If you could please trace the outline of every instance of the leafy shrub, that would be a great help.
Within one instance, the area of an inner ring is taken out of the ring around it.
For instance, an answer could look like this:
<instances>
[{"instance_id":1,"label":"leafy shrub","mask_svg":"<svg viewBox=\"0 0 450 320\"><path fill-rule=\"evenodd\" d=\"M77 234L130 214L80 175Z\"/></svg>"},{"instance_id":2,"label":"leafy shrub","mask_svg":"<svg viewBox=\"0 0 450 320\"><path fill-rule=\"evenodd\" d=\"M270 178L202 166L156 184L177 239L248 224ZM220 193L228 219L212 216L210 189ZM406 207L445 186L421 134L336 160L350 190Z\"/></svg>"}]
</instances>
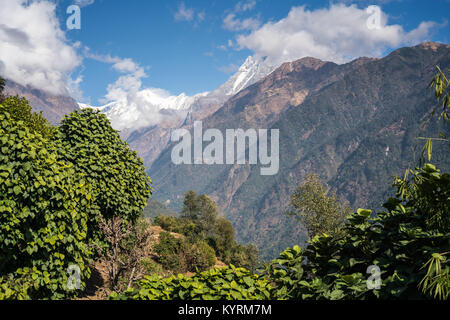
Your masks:
<instances>
[{"instance_id":1,"label":"leafy shrub","mask_svg":"<svg viewBox=\"0 0 450 320\"><path fill-rule=\"evenodd\" d=\"M231 223L223 217L218 216L218 208L214 201L206 195L197 195L194 191L190 191L185 194L184 202L184 206L181 212L181 217L165 216L160 215L154 218L153 225L159 225L163 229L170 232L179 233L185 236L186 240L190 243L204 242L213 249L214 255L227 264L231 264L253 270L257 268L259 256L257 248L254 244L243 245L236 243L234 235L234 229ZM188 247L183 254L187 264L188 270L193 271L190 257L193 253L192 249ZM199 250L204 252L202 259L206 262L208 260L212 261L212 255L206 252L210 250L204 245L201 245L208 250ZM195 264L202 269L206 269L211 262L206 264L203 262Z\"/></svg>"},{"instance_id":2,"label":"leafy shrub","mask_svg":"<svg viewBox=\"0 0 450 320\"><path fill-rule=\"evenodd\" d=\"M151 193L151 181L145 172L145 167L135 151L130 150L129 146L121 139L117 131L112 128L109 121L105 115L91 109L85 109L81 111L75 111L64 117L55 138L56 144L60 146L59 159L73 164L75 172L82 175L93 188L93 197L98 208L97 212L89 215L88 233L93 237L102 240L98 228L98 215L100 214L107 219L113 216L119 216L127 222L134 223L141 214Z\"/></svg>"},{"instance_id":3,"label":"leafy shrub","mask_svg":"<svg viewBox=\"0 0 450 320\"><path fill-rule=\"evenodd\" d=\"M24 276L18 279L14 279L13 275L11 274L7 276L0 277L0 301L5 300L25 300L29 299L28 290L32 286L32 282L30 278Z\"/></svg>"},{"instance_id":4,"label":"leafy shrub","mask_svg":"<svg viewBox=\"0 0 450 320\"><path fill-rule=\"evenodd\" d=\"M215 252L206 242L201 240L189 241L184 238L176 238L168 232L161 232L159 242L154 247L155 252L158 254L160 263L166 270L170 270L176 273L179 272L185 272L189 271L193 272L197 270L203 271L211 267L215 264L216 260Z\"/></svg>"},{"instance_id":5,"label":"leafy shrub","mask_svg":"<svg viewBox=\"0 0 450 320\"><path fill-rule=\"evenodd\" d=\"M151 259L147 258L144 258L140 260L140 263L144 271L144 274L147 275L158 274L162 274L164 270L163 271L163 267L160 264L156 262Z\"/></svg>"},{"instance_id":6,"label":"leafy shrub","mask_svg":"<svg viewBox=\"0 0 450 320\"><path fill-rule=\"evenodd\" d=\"M171 270L175 272L183 272L186 268L185 261L183 260L181 255L183 247L183 240L175 238L174 236L167 232L161 232L159 236L159 241L154 247L155 252L159 255L159 261L165 270Z\"/></svg>"},{"instance_id":7,"label":"leafy shrub","mask_svg":"<svg viewBox=\"0 0 450 320\"><path fill-rule=\"evenodd\" d=\"M87 230L87 217L91 204L91 195L89 186L77 176L71 165L57 160L56 152L51 143L38 132L33 132L21 121L15 122L8 113L1 111L0 116L0 257L0 274L19 282L22 277L29 276L33 284L27 294L32 298L61 298L69 296L74 293L68 289L66 284L69 276L66 269L73 264L81 269L81 286L83 289L85 279L91 274L87 266L90 254L86 244Z\"/></svg>"},{"instance_id":8,"label":"leafy shrub","mask_svg":"<svg viewBox=\"0 0 450 320\"><path fill-rule=\"evenodd\" d=\"M448 298L444 287L449 285L448 278L448 260L441 257L450 251L450 234L448 224L448 216L450 212L450 174L441 174L434 166L428 164L414 172L414 179L408 183L404 180L397 180L394 185L398 187L398 197L389 199L384 205L386 209L373 218L370 210L360 209L355 213L348 216L344 229L346 235L342 238L335 238L325 234L314 237L302 254L297 246L284 252L267 267L266 274L276 285L275 297L282 299L416 299L428 297L419 288L428 273L424 266L429 265L431 256L439 258L441 274L440 283L426 287L425 292L434 290L444 298ZM370 289L367 284L369 266L377 266L380 271L380 289Z\"/></svg>"},{"instance_id":9,"label":"leafy shrub","mask_svg":"<svg viewBox=\"0 0 450 320\"><path fill-rule=\"evenodd\" d=\"M156 225L167 231L182 234L189 237L192 234L196 232L196 225L192 221L188 219L180 218L169 216L158 215L153 221L153 225Z\"/></svg>"},{"instance_id":10,"label":"leafy shrub","mask_svg":"<svg viewBox=\"0 0 450 320\"><path fill-rule=\"evenodd\" d=\"M216 262L216 258L214 250L207 243L203 241L199 241L192 243L183 243L183 257L186 262L187 270L193 272L197 269L200 271L204 271L213 266Z\"/></svg>"},{"instance_id":11,"label":"leafy shrub","mask_svg":"<svg viewBox=\"0 0 450 320\"><path fill-rule=\"evenodd\" d=\"M260 276L252 273L244 268L237 268L231 266L226 268L214 269L196 274L192 277L188 277L181 275L164 278L157 276L148 276L139 282L139 288L126 291L119 295L115 293L111 294L109 299L116 300L219 300L265 300L270 299L272 287L269 282Z\"/></svg>"}]
</instances>

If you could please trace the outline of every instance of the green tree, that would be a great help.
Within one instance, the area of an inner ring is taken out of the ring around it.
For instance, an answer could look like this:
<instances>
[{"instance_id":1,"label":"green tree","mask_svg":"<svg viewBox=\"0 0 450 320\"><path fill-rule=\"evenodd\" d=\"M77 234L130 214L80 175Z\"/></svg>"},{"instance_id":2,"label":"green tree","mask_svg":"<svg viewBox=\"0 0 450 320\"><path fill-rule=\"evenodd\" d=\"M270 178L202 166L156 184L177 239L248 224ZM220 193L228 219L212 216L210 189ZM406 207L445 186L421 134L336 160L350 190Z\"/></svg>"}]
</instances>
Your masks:
<instances>
[{"instance_id":1,"label":"green tree","mask_svg":"<svg viewBox=\"0 0 450 320\"><path fill-rule=\"evenodd\" d=\"M88 266L91 254L87 244L87 216L91 209L90 186L77 175L71 164L59 161L56 149L48 139L30 129L23 121L16 121L0 106L0 286L0 297L26 297L36 299L64 298L73 296L76 291L67 286L70 275L67 270L72 265L80 269L80 289L84 288L85 280L91 275ZM14 294L18 290L18 295Z\"/></svg>"},{"instance_id":2,"label":"green tree","mask_svg":"<svg viewBox=\"0 0 450 320\"><path fill-rule=\"evenodd\" d=\"M223 217L219 217L216 222L216 235L211 238L210 242L215 250L218 257L220 259L226 263L231 263L231 256L235 242L235 232L233 227L230 221L229 221ZM236 265L241 266L239 263L233 263Z\"/></svg>"},{"instance_id":3,"label":"green tree","mask_svg":"<svg viewBox=\"0 0 450 320\"><path fill-rule=\"evenodd\" d=\"M53 128L47 120L42 116L42 112L39 113L33 112L31 107L28 102L26 98L17 96L10 96L12 97L5 98L0 106L0 112L8 112L11 118L16 121L21 121L33 132L37 132L41 134L44 138L50 138L53 133Z\"/></svg>"},{"instance_id":4,"label":"green tree","mask_svg":"<svg viewBox=\"0 0 450 320\"><path fill-rule=\"evenodd\" d=\"M101 238L98 226L98 215L102 215L106 219L119 215L125 223L133 223L141 216L151 192L151 180L147 175L142 161L120 137L117 131L112 128L109 121L105 115L91 109L85 109L81 111L75 111L64 117L54 139L59 148L60 159L73 164L74 170L83 177L93 188L91 196L98 208L97 213L89 217L89 233Z\"/></svg>"},{"instance_id":5,"label":"green tree","mask_svg":"<svg viewBox=\"0 0 450 320\"><path fill-rule=\"evenodd\" d=\"M186 193L185 192L183 203L183 208L181 212L181 216L192 220L197 220L199 215L198 201L196 192L192 190L191 190Z\"/></svg>"},{"instance_id":6,"label":"green tree","mask_svg":"<svg viewBox=\"0 0 450 320\"><path fill-rule=\"evenodd\" d=\"M185 195L183 208L181 212L181 217L192 221L196 224L197 228L196 232L196 236L203 238L213 237L215 233L216 225L216 221L218 214L218 209L215 201L206 195L197 195L194 191L190 190Z\"/></svg>"},{"instance_id":7,"label":"green tree","mask_svg":"<svg viewBox=\"0 0 450 320\"><path fill-rule=\"evenodd\" d=\"M198 239L192 240L194 239L177 238L167 232L162 232L158 243L154 247L155 251L159 257L159 261L165 269L175 272L185 272L189 271L194 272L197 270L203 271L213 266L216 261L215 252L204 240Z\"/></svg>"},{"instance_id":8,"label":"green tree","mask_svg":"<svg viewBox=\"0 0 450 320\"><path fill-rule=\"evenodd\" d=\"M217 257L227 264L233 264L240 267L244 267L254 270L258 264L259 255L256 246L251 244L243 245L236 243L235 238L235 232L231 223L225 218L219 216L219 211L216 202L206 195L198 195L192 190L185 194L184 203L180 218L159 216L154 219L154 224L161 226L165 230L172 232L180 233L186 236L187 242L193 244L201 242L207 243L213 250ZM205 246L201 246L203 253L207 256L211 256Z\"/></svg>"},{"instance_id":9,"label":"green tree","mask_svg":"<svg viewBox=\"0 0 450 320\"><path fill-rule=\"evenodd\" d=\"M302 185L300 185L291 197L290 205L293 209L287 213L293 216L299 217L307 229L310 238L323 233L331 235L338 235L342 233L342 226L346 216L352 212L351 207L347 204L341 204L338 199L335 192L328 196L328 186L322 184L316 175L310 173L305 179Z\"/></svg>"},{"instance_id":10,"label":"green tree","mask_svg":"<svg viewBox=\"0 0 450 320\"><path fill-rule=\"evenodd\" d=\"M158 259L164 269L169 270L176 272L182 272L186 271L186 267L185 262L182 258L183 240L175 237L168 232L161 232L159 235L159 240L157 244L155 244L154 249L158 255Z\"/></svg>"}]
</instances>

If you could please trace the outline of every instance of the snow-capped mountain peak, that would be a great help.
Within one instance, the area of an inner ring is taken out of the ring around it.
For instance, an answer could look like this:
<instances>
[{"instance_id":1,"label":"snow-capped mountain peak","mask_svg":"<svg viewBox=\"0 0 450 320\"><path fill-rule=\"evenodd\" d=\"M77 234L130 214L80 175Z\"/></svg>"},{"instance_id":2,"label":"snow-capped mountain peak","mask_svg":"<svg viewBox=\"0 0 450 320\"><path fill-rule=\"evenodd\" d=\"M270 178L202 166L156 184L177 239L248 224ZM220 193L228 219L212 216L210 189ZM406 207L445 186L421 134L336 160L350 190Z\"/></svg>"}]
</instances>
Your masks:
<instances>
[{"instance_id":1,"label":"snow-capped mountain peak","mask_svg":"<svg viewBox=\"0 0 450 320\"><path fill-rule=\"evenodd\" d=\"M275 70L276 66L269 65L264 58L260 59L256 59L254 56L249 56L234 75L226 82L216 90L221 92L227 96L231 96L237 94L238 92L255 83Z\"/></svg>"},{"instance_id":2,"label":"snow-capped mountain peak","mask_svg":"<svg viewBox=\"0 0 450 320\"><path fill-rule=\"evenodd\" d=\"M163 110L171 110L176 112L180 116L185 116L193 105L202 105L202 99L216 100L216 104L222 104L231 96L236 94L240 91L256 82L273 71L276 66L272 66L266 63L265 59L259 59L249 56L235 74L226 82L214 91L201 93L193 96L188 96L183 93L177 96L173 95L162 89L151 88L138 91L132 96L129 95L119 100L111 102L102 106L96 107L87 104L79 103L80 108L96 108L107 115L114 127L119 130L126 129L134 129L159 123L163 116L160 111Z\"/></svg>"}]
</instances>

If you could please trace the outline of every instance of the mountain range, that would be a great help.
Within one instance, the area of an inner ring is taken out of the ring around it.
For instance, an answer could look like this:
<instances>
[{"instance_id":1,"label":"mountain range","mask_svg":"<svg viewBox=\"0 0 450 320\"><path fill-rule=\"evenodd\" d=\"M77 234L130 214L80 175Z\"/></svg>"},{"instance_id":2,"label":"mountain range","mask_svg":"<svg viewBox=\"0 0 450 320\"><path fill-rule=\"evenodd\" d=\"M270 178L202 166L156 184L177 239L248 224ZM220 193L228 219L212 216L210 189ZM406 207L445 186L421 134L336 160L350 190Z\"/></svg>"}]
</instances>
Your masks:
<instances>
[{"instance_id":1,"label":"mountain range","mask_svg":"<svg viewBox=\"0 0 450 320\"><path fill-rule=\"evenodd\" d=\"M401 175L405 169L415 165L421 147L416 138L420 135L436 137L439 131L449 132L449 128L434 120L422 125L436 105L434 97L428 86L438 66L443 70L450 68L450 45L428 42L412 47L401 48L380 59L362 57L342 65L309 57L275 66L268 65L264 59L248 58L235 75L216 90L190 97L183 94L178 96L163 95L148 91L141 93L145 108L138 105L130 105L125 101L116 101L99 107L121 131L121 135L142 158L153 181L154 192L152 198L164 204L174 211L180 211L184 193L189 190L208 194L217 201L221 212L233 223L238 241L245 243L253 242L258 246L264 258L271 258L288 246L304 242L307 238L306 231L298 220L285 214L291 194L307 174L315 173L334 190L342 201L348 201L355 210L360 207L379 209L388 196L393 194L390 183L395 175ZM193 123L202 120L203 129L214 128L223 132L227 129L279 129L280 172L273 176L261 176L260 165L174 165L171 160L171 152L174 145L170 140L173 130L181 128L193 131ZM7 81L7 92L26 96L35 110L42 110L52 123L57 123L63 114L78 108L91 107L84 104L77 105L73 99L66 97L56 97ZM436 147L431 161L447 171L450 166L448 152ZM157 115L157 122L144 125L138 122L146 112Z\"/></svg>"},{"instance_id":2,"label":"mountain range","mask_svg":"<svg viewBox=\"0 0 450 320\"><path fill-rule=\"evenodd\" d=\"M259 165L174 165L171 161L171 143L152 163L148 170L155 186L154 199L167 204L172 210L180 210L184 192L191 189L211 195L218 203L222 212L233 224L237 232L237 239L245 243L252 242L258 246L265 258L273 257L286 247L306 240L306 232L297 220L284 214L288 207L290 196L308 173L315 173L335 191L342 201L348 201L354 210L360 207L378 210L389 195L394 195L390 185L395 175L402 175L405 169L416 164L419 146L416 136L437 136L440 129L448 133L448 128L432 120L422 129L422 123L437 104L428 85L439 66L445 71L450 65L450 46L436 43L425 43L417 46L398 49L382 59L359 58L349 63L341 65L312 58L305 58L284 64L268 75L252 85L245 88L229 99L214 113L202 119L203 129L216 128L222 131L231 128L263 128L280 130L280 170L276 176L261 176ZM443 169L448 169L450 165L448 154L437 149L433 156L433 162Z\"/></svg>"}]
</instances>

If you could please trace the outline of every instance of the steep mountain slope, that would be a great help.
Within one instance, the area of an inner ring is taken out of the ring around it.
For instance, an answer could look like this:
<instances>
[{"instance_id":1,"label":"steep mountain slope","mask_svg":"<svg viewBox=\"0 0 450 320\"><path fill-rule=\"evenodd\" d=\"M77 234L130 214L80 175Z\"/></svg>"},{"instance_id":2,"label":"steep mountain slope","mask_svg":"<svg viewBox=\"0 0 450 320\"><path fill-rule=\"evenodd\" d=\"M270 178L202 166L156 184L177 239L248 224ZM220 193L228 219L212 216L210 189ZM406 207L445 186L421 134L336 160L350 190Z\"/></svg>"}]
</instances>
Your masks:
<instances>
[{"instance_id":1,"label":"steep mountain slope","mask_svg":"<svg viewBox=\"0 0 450 320\"><path fill-rule=\"evenodd\" d=\"M26 97L34 111L38 112L42 111L44 117L48 119L53 124L58 124L64 115L69 113L74 110L78 110L79 107L75 100L67 96L55 96L40 90L28 87L25 87L11 80L6 80L5 93L7 95L17 95Z\"/></svg>"},{"instance_id":2,"label":"steep mountain slope","mask_svg":"<svg viewBox=\"0 0 450 320\"><path fill-rule=\"evenodd\" d=\"M436 64L446 69L450 64L450 46L431 43L426 43L415 47L399 49L381 60L359 59L348 64L340 66L310 58L284 65L262 80L236 95L214 114L204 120L203 128L271 128L280 130L280 170L276 176L261 176L259 166L241 165L172 165L170 157L171 147L164 151L149 170L155 186L154 197L161 202L169 200L172 208L179 208L182 193L190 189L212 195L218 202L222 211L233 223L239 239L244 242L255 242L267 258L288 246L305 240L304 230L296 220L286 217L283 213L289 201L289 196L307 173L316 173L354 207L379 206L389 192L389 183L394 175L401 174L410 165L414 165L412 152L423 120L435 105L434 97L427 86L435 71ZM432 161L447 169L450 165L447 152L437 152ZM425 134L435 134L440 129L448 131L448 127L439 129L433 120L425 129Z\"/></svg>"},{"instance_id":3,"label":"steep mountain slope","mask_svg":"<svg viewBox=\"0 0 450 320\"><path fill-rule=\"evenodd\" d=\"M194 121L203 119L217 111L228 99L243 89L253 84L273 71L276 66L269 65L265 59L258 60L250 56L245 61L238 71L219 87L211 92L202 93L194 96L187 96L183 94L176 96L170 96L153 89L143 90L138 93L139 97L135 99L139 104L125 100L112 102L104 106L96 107L108 116L115 128L121 131L121 135L143 159L146 166L150 167L154 161L167 146L172 131L181 127L190 127ZM150 114L156 120L148 125L142 125L142 118L148 118ZM94 107L86 104L79 103L81 108Z\"/></svg>"}]
</instances>

